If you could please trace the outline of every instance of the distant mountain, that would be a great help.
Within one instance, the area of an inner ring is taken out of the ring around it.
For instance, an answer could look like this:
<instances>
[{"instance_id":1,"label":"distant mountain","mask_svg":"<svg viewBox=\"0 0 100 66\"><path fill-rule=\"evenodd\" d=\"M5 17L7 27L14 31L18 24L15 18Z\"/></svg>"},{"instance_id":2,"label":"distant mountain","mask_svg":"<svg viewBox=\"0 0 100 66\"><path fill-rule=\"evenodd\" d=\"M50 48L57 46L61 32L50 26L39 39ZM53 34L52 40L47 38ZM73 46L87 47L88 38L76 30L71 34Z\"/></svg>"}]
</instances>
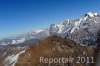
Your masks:
<instances>
[{"instance_id":1,"label":"distant mountain","mask_svg":"<svg viewBox=\"0 0 100 66\"><path fill-rule=\"evenodd\" d=\"M76 42L82 44L80 45L92 46L96 46L97 39L97 35L98 31L100 28L100 15L96 13L92 13L90 12L84 15L84 16L79 19L73 20L67 20L60 24L52 24L50 27L50 34L53 35L57 35L67 38L65 39L70 39L76 41Z\"/></svg>"},{"instance_id":2,"label":"distant mountain","mask_svg":"<svg viewBox=\"0 0 100 66\"><path fill-rule=\"evenodd\" d=\"M61 23L57 24L51 24L50 27L47 28L42 30L34 30L22 35L20 35L14 38L6 39L2 39L0 42L1 45L16 44L23 43L25 41L33 39L35 40L36 39L40 40L39 41L44 39L48 37L49 36L56 35L61 36L67 39L70 39L76 41L76 42L82 44L80 45L89 46L93 46L93 47L97 46L97 35L98 31L100 28L99 29L100 23L100 15L96 13L88 12L90 13L85 14L85 15L78 19L72 20L67 19L67 20Z\"/></svg>"},{"instance_id":3,"label":"distant mountain","mask_svg":"<svg viewBox=\"0 0 100 66\"><path fill-rule=\"evenodd\" d=\"M72 33L78 31L82 29L87 29L85 28L94 27L92 28L96 27L93 25L98 24L100 23L100 15L96 13L92 13L90 12L84 15L84 16L79 19L73 20L69 20L69 19L60 24L51 24L50 29L51 35L54 34L59 34L63 36L66 32L66 36L70 33ZM64 35L64 37L65 37L65 36Z\"/></svg>"},{"instance_id":4,"label":"distant mountain","mask_svg":"<svg viewBox=\"0 0 100 66\"><path fill-rule=\"evenodd\" d=\"M20 44L24 42L32 39L33 41L36 40L42 40L49 36L50 34L49 35L49 30L48 29L44 29L42 30L34 30L29 32L25 34L20 35L15 37L7 38L5 38L0 41L0 45L4 45L13 44Z\"/></svg>"}]
</instances>

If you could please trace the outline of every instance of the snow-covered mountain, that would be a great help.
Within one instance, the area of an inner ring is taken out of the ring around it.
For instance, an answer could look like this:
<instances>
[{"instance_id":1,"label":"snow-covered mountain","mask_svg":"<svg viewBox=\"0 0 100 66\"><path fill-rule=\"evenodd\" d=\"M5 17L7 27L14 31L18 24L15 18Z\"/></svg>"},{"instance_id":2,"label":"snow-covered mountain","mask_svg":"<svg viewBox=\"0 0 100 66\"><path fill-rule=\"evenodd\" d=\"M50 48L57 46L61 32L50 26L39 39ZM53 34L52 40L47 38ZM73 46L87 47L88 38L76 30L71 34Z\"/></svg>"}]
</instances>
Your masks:
<instances>
[{"instance_id":1,"label":"snow-covered mountain","mask_svg":"<svg viewBox=\"0 0 100 66\"><path fill-rule=\"evenodd\" d=\"M90 12L84 15L84 16L79 19L73 20L69 20L69 19L60 24L51 24L50 29L51 34L58 34L62 35L60 34L65 35L63 34L68 33L66 35L70 33L72 33L79 30L86 28L87 28L94 25L95 24L96 24L100 23L100 15L96 13L92 13Z\"/></svg>"},{"instance_id":2,"label":"snow-covered mountain","mask_svg":"<svg viewBox=\"0 0 100 66\"><path fill-rule=\"evenodd\" d=\"M57 35L67 38L65 39L70 39L76 41L78 43L82 44L83 45L92 46L96 44L97 38L97 34L100 28L99 29L100 25L100 15L96 13L92 13L90 12L84 15L84 16L79 19L73 20L69 20L69 19L60 24L51 24L50 29L50 34L53 35Z\"/></svg>"},{"instance_id":3,"label":"snow-covered mountain","mask_svg":"<svg viewBox=\"0 0 100 66\"><path fill-rule=\"evenodd\" d=\"M50 46L54 46L55 45L49 45L55 43L56 44L58 45L54 47L58 49L58 50L62 52L62 48L58 47L61 46L58 44L63 44L65 45L60 45L63 47L68 50L67 45L68 44L68 47L72 46L75 47L81 48L79 49L81 50L83 46L88 46L96 47L97 45L97 39L98 35L97 37L98 32L100 29L100 15L96 13L92 13L90 12L86 14L85 15L78 19L72 20L67 19L67 20L61 23L57 24L51 24L50 27L46 28L47 29L37 30L33 30L29 32L15 37L9 38L0 39L0 66L15 66L15 65L18 60L20 54L23 53L28 53L26 52L27 48L29 49L28 45L34 44L37 43L41 40L45 39L42 43L40 42L41 46L38 47L40 47L47 50L49 48L51 49ZM52 37L52 35L56 35L64 37L63 38L55 37L57 38ZM37 52L35 51L39 50L37 49L39 48L35 48L36 50L33 49L33 48L29 50ZM27 55L24 56L30 56L29 52ZM67 39L71 39L70 41L72 43L69 43L70 42ZM69 49L72 53L72 47L71 48L71 49ZM69 42L67 43L65 42L67 40ZM45 47L47 48L44 48L44 46L45 44L46 45ZM80 44L80 45L74 45L76 44ZM82 47L80 47L78 46L82 45ZM85 48L83 49L86 50L87 53L87 50ZM54 53L54 49L53 49L53 53ZM48 37L51 36L51 38ZM41 53L41 49L39 49L40 50ZM68 51L67 55L69 53ZM7 45L10 44L12 45ZM73 48L76 49L78 48ZM26 62L26 57L25 60ZM44 38L48 38L46 39ZM73 44L74 42L75 44ZM90 51L90 47L89 48ZM64 51L63 53L65 53ZM31 54L33 55L35 54ZM31 56L33 57L35 56ZM71 44L73 45L70 45Z\"/></svg>"},{"instance_id":4,"label":"snow-covered mountain","mask_svg":"<svg viewBox=\"0 0 100 66\"><path fill-rule=\"evenodd\" d=\"M99 31L100 21L100 15L96 13L88 12L90 13L88 13L84 15L80 18L79 19L71 20L68 19L61 23L57 24L51 24L50 27L47 28L42 30L34 30L22 35L16 36L18 37L8 39L4 39L0 41L1 45L14 44L22 43L23 42L27 40L35 39L42 40L47 37L53 35L58 35L63 37L67 39L71 39L81 44L88 43L90 43L92 46L91 41L97 42L96 41L97 35L98 29Z\"/></svg>"},{"instance_id":5,"label":"snow-covered mountain","mask_svg":"<svg viewBox=\"0 0 100 66\"><path fill-rule=\"evenodd\" d=\"M41 40L49 36L50 34L49 35L49 30L48 29L45 29L41 30L35 30L28 32L28 33L17 36L18 37L5 38L0 41L0 45L4 45L13 44L19 44L24 42L28 40L32 40L30 39L37 40L35 39Z\"/></svg>"}]
</instances>

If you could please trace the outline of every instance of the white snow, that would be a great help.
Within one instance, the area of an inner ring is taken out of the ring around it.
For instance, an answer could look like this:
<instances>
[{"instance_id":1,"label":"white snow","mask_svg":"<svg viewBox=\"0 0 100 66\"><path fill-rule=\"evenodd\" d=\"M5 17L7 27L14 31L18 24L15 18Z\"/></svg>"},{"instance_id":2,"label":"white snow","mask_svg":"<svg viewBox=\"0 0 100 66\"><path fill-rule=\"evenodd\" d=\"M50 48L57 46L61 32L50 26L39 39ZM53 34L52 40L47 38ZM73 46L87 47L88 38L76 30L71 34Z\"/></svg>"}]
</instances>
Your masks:
<instances>
[{"instance_id":1,"label":"white snow","mask_svg":"<svg viewBox=\"0 0 100 66\"><path fill-rule=\"evenodd\" d=\"M95 23L99 23L95 20L94 21Z\"/></svg>"},{"instance_id":2,"label":"white snow","mask_svg":"<svg viewBox=\"0 0 100 66\"><path fill-rule=\"evenodd\" d=\"M69 25L70 20L68 19L67 20Z\"/></svg>"},{"instance_id":3,"label":"white snow","mask_svg":"<svg viewBox=\"0 0 100 66\"><path fill-rule=\"evenodd\" d=\"M1 45L8 45L4 42L2 42Z\"/></svg>"},{"instance_id":4,"label":"white snow","mask_svg":"<svg viewBox=\"0 0 100 66\"><path fill-rule=\"evenodd\" d=\"M6 55L6 51L3 55L4 57Z\"/></svg>"},{"instance_id":5,"label":"white snow","mask_svg":"<svg viewBox=\"0 0 100 66\"><path fill-rule=\"evenodd\" d=\"M5 59L5 63L6 63L13 64L10 66L14 66L17 61L18 58L20 54L24 53L26 51L25 50L21 51L22 52L15 54L17 55L12 54L14 55L9 56ZM6 66L7 64L4 65Z\"/></svg>"},{"instance_id":6,"label":"white snow","mask_svg":"<svg viewBox=\"0 0 100 66\"><path fill-rule=\"evenodd\" d=\"M79 22L75 22L75 26L78 26L80 23Z\"/></svg>"},{"instance_id":7,"label":"white snow","mask_svg":"<svg viewBox=\"0 0 100 66\"><path fill-rule=\"evenodd\" d=\"M61 33L64 25L60 24L57 24L57 25L59 29L58 33Z\"/></svg>"},{"instance_id":8,"label":"white snow","mask_svg":"<svg viewBox=\"0 0 100 66\"><path fill-rule=\"evenodd\" d=\"M82 19L78 20L80 21L75 22L75 25L72 29L70 33L72 33L76 30L74 29L79 29L78 26L79 26Z\"/></svg>"},{"instance_id":9,"label":"white snow","mask_svg":"<svg viewBox=\"0 0 100 66\"><path fill-rule=\"evenodd\" d=\"M73 33L76 28L75 26L74 29L73 27L70 33Z\"/></svg>"},{"instance_id":10,"label":"white snow","mask_svg":"<svg viewBox=\"0 0 100 66\"><path fill-rule=\"evenodd\" d=\"M21 39L17 40L17 43L21 43L25 41L27 39L23 38L19 38Z\"/></svg>"},{"instance_id":11,"label":"white snow","mask_svg":"<svg viewBox=\"0 0 100 66\"><path fill-rule=\"evenodd\" d=\"M82 19L85 20L89 17L87 16Z\"/></svg>"},{"instance_id":12,"label":"white snow","mask_svg":"<svg viewBox=\"0 0 100 66\"><path fill-rule=\"evenodd\" d=\"M12 44L16 44L16 40L12 40Z\"/></svg>"},{"instance_id":13,"label":"white snow","mask_svg":"<svg viewBox=\"0 0 100 66\"><path fill-rule=\"evenodd\" d=\"M66 30L63 32L65 33L71 30L71 28L70 28Z\"/></svg>"},{"instance_id":14,"label":"white snow","mask_svg":"<svg viewBox=\"0 0 100 66\"><path fill-rule=\"evenodd\" d=\"M86 13L91 17L93 17L99 15L96 13L88 12L90 13Z\"/></svg>"},{"instance_id":15,"label":"white snow","mask_svg":"<svg viewBox=\"0 0 100 66\"><path fill-rule=\"evenodd\" d=\"M94 13L95 16L99 14L98 13Z\"/></svg>"},{"instance_id":16,"label":"white snow","mask_svg":"<svg viewBox=\"0 0 100 66\"><path fill-rule=\"evenodd\" d=\"M90 13L86 13L91 17L93 17L94 16L92 12L88 12Z\"/></svg>"},{"instance_id":17,"label":"white snow","mask_svg":"<svg viewBox=\"0 0 100 66\"><path fill-rule=\"evenodd\" d=\"M24 42L26 39L25 38L22 38L13 40L12 41L11 45L12 44L16 44Z\"/></svg>"}]
</instances>

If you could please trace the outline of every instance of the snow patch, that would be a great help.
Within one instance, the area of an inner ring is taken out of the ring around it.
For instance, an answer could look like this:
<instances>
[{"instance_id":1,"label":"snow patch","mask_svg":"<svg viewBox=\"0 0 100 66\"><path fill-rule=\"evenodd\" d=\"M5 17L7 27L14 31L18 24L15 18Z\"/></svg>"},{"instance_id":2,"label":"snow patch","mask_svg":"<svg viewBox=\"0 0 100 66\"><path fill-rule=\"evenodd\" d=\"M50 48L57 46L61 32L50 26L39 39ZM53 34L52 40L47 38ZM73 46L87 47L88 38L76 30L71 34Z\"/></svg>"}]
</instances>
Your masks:
<instances>
[{"instance_id":1,"label":"snow patch","mask_svg":"<svg viewBox=\"0 0 100 66\"><path fill-rule=\"evenodd\" d=\"M93 17L94 16L92 12L88 12L90 13L86 13L91 17Z\"/></svg>"},{"instance_id":2,"label":"snow patch","mask_svg":"<svg viewBox=\"0 0 100 66\"><path fill-rule=\"evenodd\" d=\"M99 14L98 13L94 13L95 16Z\"/></svg>"},{"instance_id":3,"label":"snow patch","mask_svg":"<svg viewBox=\"0 0 100 66\"><path fill-rule=\"evenodd\" d=\"M14 66L17 61L18 58L20 54L24 53L26 51L24 50L19 53L15 54L12 55L7 57L4 61L5 64L6 62L5 66L9 65L6 63L13 64L10 66Z\"/></svg>"},{"instance_id":4,"label":"snow patch","mask_svg":"<svg viewBox=\"0 0 100 66\"><path fill-rule=\"evenodd\" d=\"M81 18L78 22L75 22L75 25L72 29L70 33L72 33L76 30L74 29L80 29L78 27L80 24L82 20Z\"/></svg>"},{"instance_id":5,"label":"snow patch","mask_svg":"<svg viewBox=\"0 0 100 66\"><path fill-rule=\"evenodd\" d=\"M86 13L91 17L93 17L99 15L96 13L88 12L90 13Z\"/></svg>"},{"instance_id":6,"label":"snow patch","mask_svg":"<svg viewBox=\"0 0 100 66\"><path fill-rule=\"evenodd\" d=\"M59 29L58 33L61 33L62 31L63 25L61 24L57 24L57 25Z\"/></svg>"}]
</instances>

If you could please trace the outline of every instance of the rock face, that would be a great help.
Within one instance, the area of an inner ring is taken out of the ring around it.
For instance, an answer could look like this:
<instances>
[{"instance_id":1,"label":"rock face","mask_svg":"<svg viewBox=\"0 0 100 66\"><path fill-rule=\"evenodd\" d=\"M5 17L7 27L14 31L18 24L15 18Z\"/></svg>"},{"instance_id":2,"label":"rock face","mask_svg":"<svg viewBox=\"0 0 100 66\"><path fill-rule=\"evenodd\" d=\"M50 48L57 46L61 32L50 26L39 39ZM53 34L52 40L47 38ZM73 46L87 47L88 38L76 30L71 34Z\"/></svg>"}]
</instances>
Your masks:
<instances>
[{"instance_id":1,"label":"rock face","mask_svg":"<svg viewBox=\"0 0 100 66\"><path fill-rule=\"evenodd\" d=\"M21 54L18 59L17 64L16 62L15 66L90 66L93 64L91 63L85 63L87 62L82 63L80 62L82 61L78 61L81 63L78 63L76 62L80 59L77 58L79 57L83 57L87 58L85 57L90 57L90 58L94 56L94 50L96 49L89 47L81 46L77 44L75 44L77 43L71 40L66 40L58 36L52 36L50 37L49 37L46 39L42 41L38 44L33 46L29 46L27 50L26 49L25 53ZM60 62L62 63L49 63L48 60L49 59L51 58L55 59L54 58L58 59L61 58L65 58L69 60L68 62L64 63ZM43 59L46 61L40 61L40 59L42 56L42 59L45 58L47 59Z\"/></svg>"}]
</instances>

